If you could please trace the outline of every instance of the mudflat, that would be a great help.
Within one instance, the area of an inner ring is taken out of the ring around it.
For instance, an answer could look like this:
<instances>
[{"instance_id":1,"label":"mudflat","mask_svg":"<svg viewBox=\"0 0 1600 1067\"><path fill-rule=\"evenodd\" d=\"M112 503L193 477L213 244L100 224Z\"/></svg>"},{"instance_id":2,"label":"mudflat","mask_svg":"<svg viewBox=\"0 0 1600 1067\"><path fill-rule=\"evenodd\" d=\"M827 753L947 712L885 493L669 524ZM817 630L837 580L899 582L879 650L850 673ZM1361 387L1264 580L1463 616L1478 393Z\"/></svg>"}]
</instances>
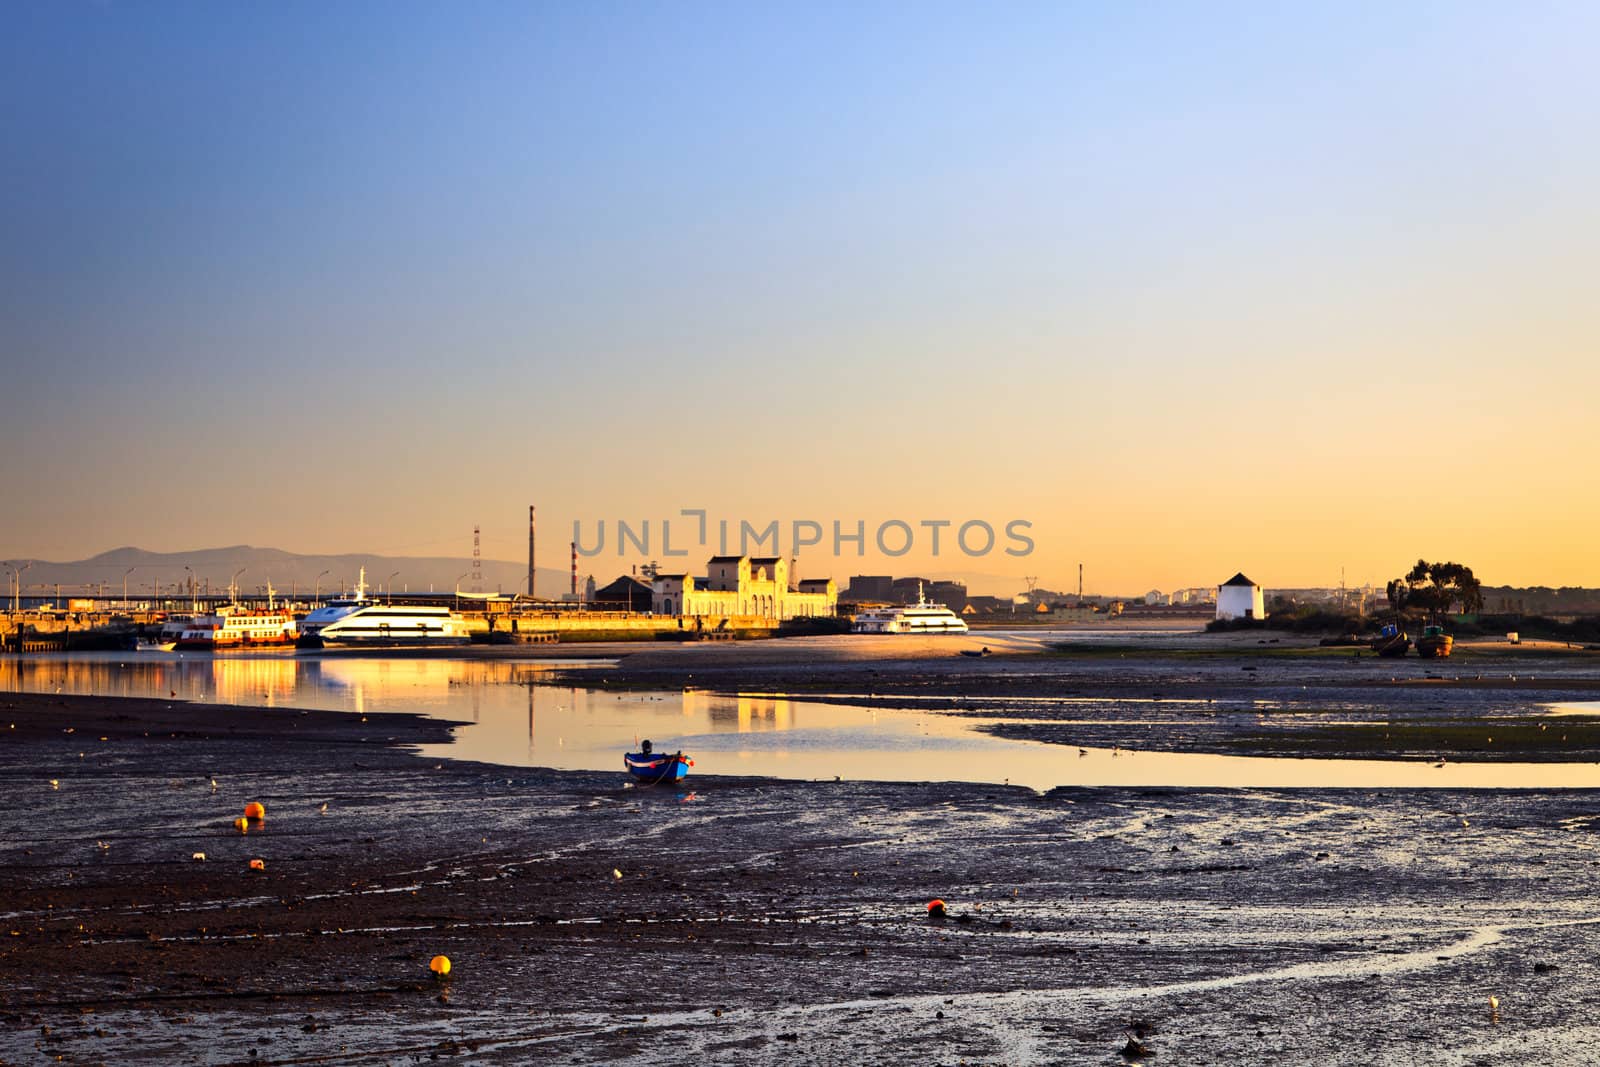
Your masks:
<instances>
[{"instance_id":1,"label":"mudflat","mask_svg":"<svg viewBox=\"0 0 1600 1067\"><path fill-rule=\"evenodd\" d=\"M539 771L419 758L406 746L440 740L451 726L421 717L194 705L153 700L2 694L0 714L0 1061L91 1063L651 1062L1204 1063L1591 1063L1600 1055L1594 928L1600 925L1600 795L1587 791L1020 789L992 786L692 778L685 789L629 789L618 774ZM254 800L267 816L240 835L232 821ZM427 966L440 953L454 964L443 982ZM946 901L948 918L928 918L930 899Z\"/></svg>"}]
</instances>

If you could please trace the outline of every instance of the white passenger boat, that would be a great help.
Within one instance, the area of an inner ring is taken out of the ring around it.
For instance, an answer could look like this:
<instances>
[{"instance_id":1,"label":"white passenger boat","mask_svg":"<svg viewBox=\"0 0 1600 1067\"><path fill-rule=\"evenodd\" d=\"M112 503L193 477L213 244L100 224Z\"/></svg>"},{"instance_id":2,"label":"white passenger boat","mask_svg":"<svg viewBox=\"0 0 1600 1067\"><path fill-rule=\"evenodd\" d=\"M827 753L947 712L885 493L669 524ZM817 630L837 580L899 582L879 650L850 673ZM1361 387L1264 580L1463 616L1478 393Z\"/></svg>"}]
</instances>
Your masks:
<instances>
[{"instance_id":1,"label":"white passenger boat","mask_svg":"<svg viewBox=\"0 0 1600 1067\"><path fill-rule=\"evenodd\" d=\"M464 619L447 607L370 603L354 609L336 620L320 626L314 637L325 647L429 647L467 644L469 633Z\"/></svg>"},{"instance_id":2,"label":"white passenger boat","mask_svg":"<svg viewBox=\"0 0 1600 1067\"><path fill-rule=\"evenodd\" d=\"M376 601L367 596L367 586L365 582L365 567L360 569L358 580L351 596L341 595L316 608L299 622L300 644L311 647L320 647L319 634L323 628L348 616L362 608L374 605Z\"/></svg>"},{"instance_id":3,"label":"white passenger boat","mask_svg":"<svg viewBox=\"0 0 1600 1067\"><path fill-rule=\"evenodd\" d=\"M362 567L352 596L340 597L312 611L300 622L301 644L307 647L429 647L466 644L470 639L464 618L446 607L383 603L369 597Z\"/></svg>"},{"instance_id":4,"label":"white passenger boat","mask_svg":"<svg viewBox=\"0 0 1600 1067\"><path fill-rule=\"evenodd\" d=\"M855 617L852 627L854 633L966 633L969 629L966 622L944 605L926 600L919 584L917 604L885 606L864 611Z\"/></svg>"}]
</instances>

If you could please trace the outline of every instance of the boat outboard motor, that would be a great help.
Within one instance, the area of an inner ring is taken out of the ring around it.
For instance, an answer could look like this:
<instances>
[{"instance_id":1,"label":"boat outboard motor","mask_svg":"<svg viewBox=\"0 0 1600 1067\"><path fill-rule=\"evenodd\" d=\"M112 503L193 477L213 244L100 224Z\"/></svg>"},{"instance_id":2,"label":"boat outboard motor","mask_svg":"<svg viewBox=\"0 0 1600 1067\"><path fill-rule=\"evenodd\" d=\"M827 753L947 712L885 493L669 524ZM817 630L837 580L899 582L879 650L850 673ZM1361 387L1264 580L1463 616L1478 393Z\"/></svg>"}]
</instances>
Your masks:
<instances>
[{"instance_id":1,"label":"boat outboard motor","mask_svg":"<svg viewBox=\"0 0 1600 1067\"><path fill-rule=\"evenodd\" d=\"M648 756L652 754L652 745L651 741L647 739L642 742L641 749L643 755Z\"/></svg>"}]
</instances>

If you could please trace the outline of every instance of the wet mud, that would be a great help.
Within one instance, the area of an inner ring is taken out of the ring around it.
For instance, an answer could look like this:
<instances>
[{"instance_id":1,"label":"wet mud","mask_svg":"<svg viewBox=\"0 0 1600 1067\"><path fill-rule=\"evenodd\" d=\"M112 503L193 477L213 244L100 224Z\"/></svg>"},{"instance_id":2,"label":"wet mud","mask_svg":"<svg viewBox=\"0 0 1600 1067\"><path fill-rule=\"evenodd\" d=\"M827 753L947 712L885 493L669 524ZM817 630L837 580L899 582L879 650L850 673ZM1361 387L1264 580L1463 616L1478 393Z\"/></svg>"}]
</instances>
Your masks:
<instances>
[{"instance_id":1,"label":"wet mud","mask_svg":"<svg viewBox=\"0 0 1600 1067\"><path fill-rule=\"evenodd\" d=\"M684 789L628 789L619 774L520 770L419 758L405 746L436 741L449 726L422 717L185 706L149 701L0 694L0 1061L7 1063L644 1063L1302 1063L1581 1064L1600 1058L1595 948L1600 916L1600 793L1058 789L700 778ZM265 804L267 817L241 835L232 824L251 800ZM454 963L445 982L427 970L438 953ZM944 921L926 917L933 897L948 903Z\"/></svg>"}]
</instances>

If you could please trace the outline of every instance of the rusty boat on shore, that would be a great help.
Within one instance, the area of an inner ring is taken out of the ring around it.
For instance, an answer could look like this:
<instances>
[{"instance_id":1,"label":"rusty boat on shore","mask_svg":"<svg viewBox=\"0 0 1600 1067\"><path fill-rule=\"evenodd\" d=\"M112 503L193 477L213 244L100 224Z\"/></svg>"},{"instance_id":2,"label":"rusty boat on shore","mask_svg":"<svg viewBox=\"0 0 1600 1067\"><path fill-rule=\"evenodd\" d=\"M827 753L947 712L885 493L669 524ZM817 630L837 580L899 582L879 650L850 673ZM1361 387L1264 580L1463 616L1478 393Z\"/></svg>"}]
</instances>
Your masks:
<instances>
[{"instance_id":1,"label":"rusty boat on shore","mask_svg":"<svg viewBox=\"0 0 1600 1067\"><path fill-rule=\"evenodd\" d=\"M1453 637L1445 632L1442 626L1430 625L1425 627L1423 633L1415 642L1418 655L1423 658L1449 658L1453 649Z\"/></svg>"}]
</instances>

